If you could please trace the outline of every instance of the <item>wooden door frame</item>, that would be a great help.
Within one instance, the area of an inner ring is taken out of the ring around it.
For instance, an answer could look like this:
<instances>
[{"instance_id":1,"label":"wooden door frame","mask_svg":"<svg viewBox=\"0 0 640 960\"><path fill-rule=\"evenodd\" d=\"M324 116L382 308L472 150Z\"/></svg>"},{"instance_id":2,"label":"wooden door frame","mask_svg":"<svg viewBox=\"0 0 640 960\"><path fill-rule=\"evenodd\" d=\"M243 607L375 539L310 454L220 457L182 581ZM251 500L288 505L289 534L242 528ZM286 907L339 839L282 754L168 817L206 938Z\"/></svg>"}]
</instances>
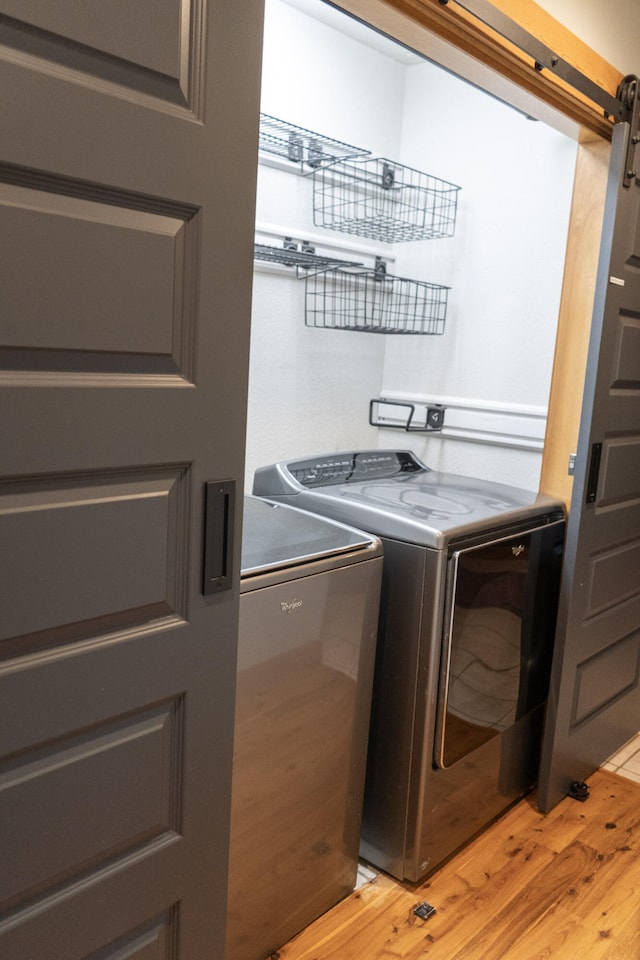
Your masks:
<instances>
[{"instance_id":1,"label":"wooden door frame","mask_svg":"<svg viewBox=\"0 0 640 960\"><path fill-rule=\"evenodd\" d=\"M443 4L436 0L330 0L333 4L433 60L434 35L534 96L579 125L580 131L563 282L540 483L541 491L560 497L569 509L573 481L568 472L570 455L576 451L601 233L613 121L603 115L603 109L547 71L537 72L530 57L453 2ZM532 0L492 0L493 5L615 98L622 74Z\"/></svg>"}]
</instances>

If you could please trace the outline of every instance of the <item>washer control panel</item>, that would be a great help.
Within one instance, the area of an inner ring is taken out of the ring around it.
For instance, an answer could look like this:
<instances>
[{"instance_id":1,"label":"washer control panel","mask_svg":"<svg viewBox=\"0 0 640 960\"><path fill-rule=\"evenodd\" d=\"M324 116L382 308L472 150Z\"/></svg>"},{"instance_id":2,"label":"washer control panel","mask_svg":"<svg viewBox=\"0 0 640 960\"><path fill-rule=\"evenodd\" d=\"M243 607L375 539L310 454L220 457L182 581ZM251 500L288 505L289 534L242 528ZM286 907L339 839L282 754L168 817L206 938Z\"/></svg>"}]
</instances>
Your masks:
<instances>
[{"instance_id":1,"label":"washer control panel","mask_svg":"<svg viewBox=\"0 0 640 960\"><path fill-rule=\"evenodd\" d=\"M305 460L294 461L287 464L287 470L297 482L308 488L365 481L373 479L383 479L393 477L403 473L429 472L429 468L420 462L411 451L375 451L368 451L331 455Z\"/></svg>"}]
</instances>

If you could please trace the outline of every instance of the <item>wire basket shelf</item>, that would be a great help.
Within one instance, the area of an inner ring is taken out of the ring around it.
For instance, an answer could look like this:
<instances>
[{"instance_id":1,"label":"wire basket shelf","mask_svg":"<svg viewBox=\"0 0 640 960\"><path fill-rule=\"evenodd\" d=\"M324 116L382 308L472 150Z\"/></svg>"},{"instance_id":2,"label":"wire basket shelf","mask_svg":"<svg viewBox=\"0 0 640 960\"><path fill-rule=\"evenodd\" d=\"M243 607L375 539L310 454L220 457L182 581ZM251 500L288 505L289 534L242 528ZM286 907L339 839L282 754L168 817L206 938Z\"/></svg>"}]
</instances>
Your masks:
<instances>
[{"instance_id":1,"label":"wire basket shelf","mask_svg":"<svg viewBox=\"0 0 640 960\"><path fill-rule=\"evenodd\" d=\"M378 262L374 270L333 269L305 278L305 324L309 327L346 330L385 334L424 335L439 335L444 333L449 287L388 275L383 264Z\"/></svg>"},{"instance_id":2,"label":"wire basket shelf","mask_svg":"<svg viewBox=\"0 0 640 960\"><path fill-rule=\"evenodd\" d=\"M258 242L254 243L254 259L296 268L298 276L304 275L312 271L322 271L342 267L362 266L362 264L354 261L347 261L318 254L313 246L302 244L298 245L297 241L285 238L282 246L278 247Z\"/></svg>"},{"instance_id":3,"label":"wire basket shelf","mask_svg":"<svg viewBox=\"0 0 640 960\"><path fill-rule=\"evenodd\" d=\"M331 138L261 112L260 117L259 148L264 151L284 158L301 165L307 164L313 171L341 159L369 155L370 151Z\"/></svg>"},{"instance_id":4,"label":"wire basket shelf","mask_svg":"<svg viewBox=\"0 0 640 960\"><path fill-rule=\"evenodd\" d=\"M390 242L450 237L454 234L456 221L459 186L409 167L381 158L342 159L329 166L315 170L313 174L314 189L313 194L314 223L319 226L376 240Z\"/></svg>"}]
</instances>

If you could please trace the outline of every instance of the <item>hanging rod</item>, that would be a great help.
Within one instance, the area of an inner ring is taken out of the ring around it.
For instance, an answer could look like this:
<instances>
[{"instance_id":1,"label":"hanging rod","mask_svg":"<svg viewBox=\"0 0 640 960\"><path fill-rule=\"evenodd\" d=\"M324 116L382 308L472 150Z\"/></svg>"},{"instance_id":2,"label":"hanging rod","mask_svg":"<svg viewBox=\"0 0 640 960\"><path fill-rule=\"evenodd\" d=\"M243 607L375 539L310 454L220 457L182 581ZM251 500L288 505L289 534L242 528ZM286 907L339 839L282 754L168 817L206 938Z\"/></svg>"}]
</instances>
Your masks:
<instances>
[{"instance_id":1,"label":"hanging rod","mask_svg":"<svg viewBox=\"0 0 640 960\"><path fill-rule=\"evenodd\" d=\"M535 68L538 72L547 69L578 91L603 108L605 116L615 118L616 123L629 119L629 107L605 90L562 58L556 53L487 0L438 0L443 7L453 1L533 59Z\"/></svg>"}]
</instances>

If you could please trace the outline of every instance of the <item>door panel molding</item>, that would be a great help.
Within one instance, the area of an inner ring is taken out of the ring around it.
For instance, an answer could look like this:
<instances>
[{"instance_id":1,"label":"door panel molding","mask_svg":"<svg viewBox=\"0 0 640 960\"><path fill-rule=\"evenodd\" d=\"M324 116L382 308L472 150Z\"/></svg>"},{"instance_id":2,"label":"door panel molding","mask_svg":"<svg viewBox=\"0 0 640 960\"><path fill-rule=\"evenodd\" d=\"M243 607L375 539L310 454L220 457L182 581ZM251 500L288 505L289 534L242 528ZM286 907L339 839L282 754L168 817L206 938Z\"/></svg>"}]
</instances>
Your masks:
<instances>
[{"instance_id":1,"label":"door panel molding","mask_svg":"<svg viewBox=\"0 0 640 960\"><path fill-rule=\"evenodd\" d=\"M619 506L624 503L631 507L640 499L640 434L630 436L609 438L603 442L600 488L598 503L599 508ZM635 389L640 389L640 385Z\"/></svg>"},{"instance_id":2,"label":"door panel molding","mask_svg":"<svg viewBox=\"0 0 640 960\"><path fill-rule=\"evenodd\" d=\"M20 637L27 635L29 649L36 643L36 635L50 644L63 637L68 641L70 630L77 641L87 636L93 623L99 623L104 634L125 623L130 627L169 617L175 622L186 619L186 558L188 554L188 466L183 465L142 470L94 472L88 475L72 475L0 483L0 539L4 545L0 557L0 581L7 583L16 575L16 588L4 599L0 641L10 641L13 655L21 653ZM133 563L137 574L131 578L129 563Z\"/></svg>"},{"instance_id":3,"label":"door panel molding","mask_svg":"<svg viewBox=\"0 0 640 960\"><path fill-rule=\"evenodd\" d=\"M102 3L87 2L71 13L66 3L52 0L44 10L30 0L5 0L0 18L1 35L0 58L42 73L167 112L201 118L205 0L173 0L160 6L152 0L139 0L133 5L127 0L113 0L106 9ZM115 30L111 19L116 17L118 26Z\"/></svg>"},{"instance_id":4,"label":"door panel molding","mask_svg":"<svg viewBox=\"0 0 640 960\"><path fill-rule=\"evenodd\" d=\"M134 930L110 944L106 951L100 951L99 956L93 955L86 960L178 960L177 943L179 911L176 907L153 919L147 924Z\"/></svg>"},{"instance_id":5,"label":"door panel molding","mask_svg":"<svg viewBox=\"0 0 640 960\"><path fill-rule=\"evenodd\" d=\"M630 390L635 391L640 388L640 319L634 311L626 311L622 310L620 314L618 340L615 351L615 359L611 387L616 390Z\"/></svg>"},{"instance_id":6,"label":"door panel molding","mask_svg":"<svg viewBox=\"0 0 640 960\"><path fill-rule=\"evenodd\" d=\"M585 612L585 618L590 618L620 603L640 594L640 580L637 575L640 568L640 543L635 541L626 547L618 545L614 548L591 558L588 586L588 600Z\"/></svg>"},{"instance_id":7,"label":"door panel molding","mask_svg":"<svg viewBox=\"0 0 640 960\"><path fill-rule=\"evenodd\" d=\"M26 902L64 895L65 887L112 869L134 852L140 857L151 843L173 842L181 828L180 819L182 784L182 716L184 697L84 730L17 756L0 766L0 810L4 856L19 866L9 875L4 874L0 889L0 914L23 908ZM32 810L33 832L27 837L19 829L26 810Z\"/></svg>"},{"instance_id":8,"label":"door panel molding","mask_svg":"<svg viewBox=\"0 0 640 960\"><path fill-rule=\"evenodd\" d=\"M602 711L609 708L617 701L637 688L640 671L640 630L623 637L603 649L587 660L579 664L576 673L576 683L571 718L571 728L575 729ZM604 689L601 680L604 671L609 679L608 685Z\"/></svg>"},{"instance_id":9,"label":"door panel molding","mask_svg":"<svg viewBox=\"0 0 640 960\"><path fill-rule=\"evenodd\" d=\"M56 372L61 378L71 372L123 373L174 376L188 382L192 379L195 297L198 274L198 229L188 208L169 216L145 202L146 210L137 209L133 197L116 204L60 193L60 184L54 181L47 190L0 183L0 235L6 238L0 270L4 304L0 365L4 370ZM28 285L22 281L27 273L32 279Z\"/></svg>"}]
</instances>

